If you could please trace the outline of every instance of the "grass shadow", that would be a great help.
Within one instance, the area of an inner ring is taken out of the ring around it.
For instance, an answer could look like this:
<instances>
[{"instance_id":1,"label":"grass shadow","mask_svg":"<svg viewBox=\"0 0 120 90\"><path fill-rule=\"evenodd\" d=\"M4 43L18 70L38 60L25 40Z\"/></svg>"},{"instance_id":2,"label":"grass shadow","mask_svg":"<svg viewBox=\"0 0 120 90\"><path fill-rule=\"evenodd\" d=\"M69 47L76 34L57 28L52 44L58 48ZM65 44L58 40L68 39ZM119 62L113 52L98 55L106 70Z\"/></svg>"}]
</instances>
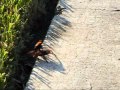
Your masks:
<instances>
[{"instance_id":1,"label":"grass shadow","mask_svg":"<svg viewBox=\"0 0 120 90\"><path fill-rule=\"evenodd\" d=\"M33 88L33 82L31 81L36 79L40 81L37 82L44 83L47 87L51 88L50 83L51 83L49 79L47 78L46 77L46 76L48 77L55 77L50 73L56 72L60 72L58 73L65 74L65 69L63 63L62 65L62 60L58 60L60 59L53 57L55 58L50 58L50 56L48 60L50 61L48 63L45 61L41 59L38 60L35 65L29 81L27 84L27 86L26 90L35 90L34 86ZM59 38L61 38L62 34L67 32L66 28L64 27L71 27L71 22L68 20L67 20L66 16L62 15L55 15L52 21L48 31L46 37L44 41L44 45L51 48L51 50L53 46L57 44ZM67 4L66 0L60 0L58 5L60 5L62 7L66 8L64 12L63 10L63 14L65 12L73 12L72 8L71 6ZM45 76L42 76L44 74ZM41 74L42 72L42 75Z\"/></svg>"},{"instance_id":2,"label":"grass shadow","mask_svg":"<svg viewBox=\"0 0 120 90\"><path fill-rule=\"evenodd\" d=\"M59 38L61 38L62 34L67 32L66 27L71 27L71 22L66 18L68 17L63 14L60 15L55 15L53 20L52 21L46 36L46 38L44 42L45 45L49 47L50 46L51 47L57 44ZM67 9L63 10L63 13L68 13L69 16L69 12L73 12L73 10L72 5L71 7L68 3L67 5L67 0L60 0L58 4L58 6L62 6L60 7L65 8Z\"/></svg>"},{"instance_id":3,"label":"grass shadow","mask_svg":"<svg viewBox=\"0 0 120 90\"><path fill-rule=\"evenodd\" d=\"M47 63L45 60L41 59L37 60L36 64L35 65L30 79L27 85L27 86L26 90L35 90L35 88L33 86L33 82L31 81L36 80L37 81L38 79L40 83L44 83L47 87L51 88L50 83L51 83L49 79L43 76L43 74L46 76L51 77L55 77L51 75L53 74L50 73L57 72L64 74L65 74L64 71L65 71L64 67L62 63L59 59L56 58L56 60L51 59L53 58L48 58L49 62Z\"/></svg>"}]
</instances>

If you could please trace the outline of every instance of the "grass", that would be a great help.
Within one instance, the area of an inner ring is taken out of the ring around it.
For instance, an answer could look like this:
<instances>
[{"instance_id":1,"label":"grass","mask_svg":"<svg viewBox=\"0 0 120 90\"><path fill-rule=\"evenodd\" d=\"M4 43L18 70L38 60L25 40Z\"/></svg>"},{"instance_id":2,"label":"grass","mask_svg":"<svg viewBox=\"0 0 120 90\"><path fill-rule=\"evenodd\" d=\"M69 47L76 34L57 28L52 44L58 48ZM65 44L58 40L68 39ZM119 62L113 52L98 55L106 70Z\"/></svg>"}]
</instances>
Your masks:
<instances>
[{"instance_id":1,"label":"grass","mask_svg":"<svg viewBox=\"0 0 120 90\"><path fill-rule=\"evenodd\" d=\"M12 68L13 66L10 64L5 62L12 62L14 58L15 57L9 57L10 55L11 50L15 47L15 40L18 39L18 34L20 33L20 29L27 19L22 21L22 20L26 14L27 7L28 7L30 2L32 1L30 0L0 0L0 90L4 89L5 86L7 82L6 81L7 77L9 76L10 72L14 72ZM7 61L8 60L10 61Z\"/></svg>"},{"instance_id":2,"label":"grass","mask_svg":"<svg viewBox=\"0 0 120 90\"><path fill-rule=\"evenodd\" d=\"M36 59L25 53L28 52L34 48L34 46L38 40L44 40L48 30L50 24L53 17L54 17L55 11L56 6L58 2L58 0L0 0L0 90L24 90L25 87L28 80L33 67L35 63Z\"/></svg>"}]
</instances>

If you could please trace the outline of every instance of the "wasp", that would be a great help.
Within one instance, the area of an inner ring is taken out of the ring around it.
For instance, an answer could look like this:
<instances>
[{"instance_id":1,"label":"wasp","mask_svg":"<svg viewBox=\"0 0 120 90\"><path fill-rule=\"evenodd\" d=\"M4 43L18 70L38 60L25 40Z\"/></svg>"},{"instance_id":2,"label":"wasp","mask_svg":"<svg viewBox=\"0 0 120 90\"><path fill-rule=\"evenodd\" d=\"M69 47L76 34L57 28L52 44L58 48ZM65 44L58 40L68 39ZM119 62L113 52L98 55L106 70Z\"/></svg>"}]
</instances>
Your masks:
<instances>
[{"instance_id":1,"label":"wasp","mask_svg":"<svg viewBox=\"0 0 120 90\"><path fill-rule=\"evenodd\" d=\"M42 48L42 42L43 44L42 40L39 40L35 45L33 50L32 50L26 53L29 55L33 57L34 58L38 58L36 57L40 56L45 60L48 62L46 57L45 56L45 55L52 54L53 54L52 50L48 49L46 49Z\"/></svg>"}]
</instances>

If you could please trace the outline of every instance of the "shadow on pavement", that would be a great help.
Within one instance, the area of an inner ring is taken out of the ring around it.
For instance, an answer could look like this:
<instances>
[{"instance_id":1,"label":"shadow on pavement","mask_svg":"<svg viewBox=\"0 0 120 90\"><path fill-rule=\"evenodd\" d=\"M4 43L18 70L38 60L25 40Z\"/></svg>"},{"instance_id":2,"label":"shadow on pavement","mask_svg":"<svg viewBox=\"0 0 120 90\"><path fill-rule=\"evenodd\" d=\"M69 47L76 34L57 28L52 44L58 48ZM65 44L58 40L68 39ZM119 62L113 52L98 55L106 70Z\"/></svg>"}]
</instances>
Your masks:
<instances>
[{"instance_id":1,"label":"shadow on pavement","mask_svg":"<svg viewBox=\"0 0 120 90\"><path fill-rule=\"evenodd\" d=\"M64 72L65 70L63 65L61 61L63 61L58 59L58 58L49 58L48 61L49 61L48 63L44 60L40 59L37 61L35 66L34 67L30 80L28 83L28 86L26 90L34 90L34 88L32 86L32 82L31 82L33 78L35 80L36 79L40 80L40 82L44 83L44 84L50 88L51 88L49 79L48 79L41 75L41 73L43 73L48 76L51 77L55 77L50 73L54 72L58 72L62 74L66 74ZM54 17L50 26L48 32L46 36L46 38L44 42L44 45L48 47L52 48L52 46L57 45L58 39L61 38L62 34L66 32L67 32L65 28L66 27L71 27L71 22L66 19L66 16L61 15L58 15L54 16ZM64 8L67 8L62 12L67 12L69 16L69 14L68 12L73 12L72 8L71 6L67 4L66 0L60 0L59 4L57 4Z\"/></svg>"}]
</instances>

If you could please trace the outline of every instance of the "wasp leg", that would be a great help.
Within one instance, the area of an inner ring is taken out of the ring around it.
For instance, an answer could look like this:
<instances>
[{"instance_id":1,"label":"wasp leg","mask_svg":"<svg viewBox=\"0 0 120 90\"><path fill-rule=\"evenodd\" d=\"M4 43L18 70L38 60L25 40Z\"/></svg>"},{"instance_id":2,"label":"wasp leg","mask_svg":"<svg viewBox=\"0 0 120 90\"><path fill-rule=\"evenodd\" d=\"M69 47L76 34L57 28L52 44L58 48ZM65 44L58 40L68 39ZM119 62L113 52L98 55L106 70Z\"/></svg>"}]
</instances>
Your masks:
<instances>
[{"instance_id":1,"label":"wasp leg","mask_svg":"<svg viewBox=\"0 0 120 90\"><path fill-rule=\"evenodd\" d=\"M48 61L45 55L44 56L40 56L48 63Z\"/></svg>"}]
</instances>

